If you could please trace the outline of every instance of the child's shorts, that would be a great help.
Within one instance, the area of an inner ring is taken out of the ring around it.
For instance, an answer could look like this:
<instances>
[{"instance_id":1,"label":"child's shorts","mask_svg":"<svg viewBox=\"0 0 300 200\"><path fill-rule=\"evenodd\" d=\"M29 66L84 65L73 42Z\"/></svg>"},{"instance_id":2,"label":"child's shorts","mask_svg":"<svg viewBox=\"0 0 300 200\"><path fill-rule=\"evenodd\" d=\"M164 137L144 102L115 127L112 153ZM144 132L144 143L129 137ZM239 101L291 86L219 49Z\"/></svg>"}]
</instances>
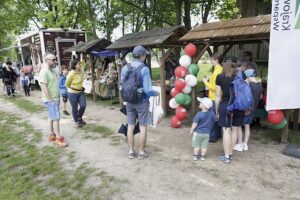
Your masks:
<instances>
[{"instance_id":1,"label":"child's shorts","mask_svg":"<svg viewBox=\"0 0 300 200\"><path fill-rule=\"evenodd\" d=\"M45 106L47 107L48 113L48 118L51 120L55 121L60 119L59 106L59 100L55 100L53 103L53 104L49 102L45 102Z\"/></svg>"},{"instance_id":2,"label":"child's shorts","mask_svg":"<svg viewBox=\"0 0 300 200\"><path fill-rule=\"evenodd\" d=\"M67 94L63 94L61 95L62 97L63 102L65 102L65 104L68 100L68 95Z\"/></svg>"},{"instance_id":3,"label":"child's shorts","mask_svg":"<svg viewBox=\"0 0 300 200\"><path fill-rule=\"evenodd\" d=\"M195 148L202 148L206 149L208 147L209 139L210 135L209 134L205 134L201 133L201 134L194 132L192 142L192 147Z\"/></svg>"}]
</instances>

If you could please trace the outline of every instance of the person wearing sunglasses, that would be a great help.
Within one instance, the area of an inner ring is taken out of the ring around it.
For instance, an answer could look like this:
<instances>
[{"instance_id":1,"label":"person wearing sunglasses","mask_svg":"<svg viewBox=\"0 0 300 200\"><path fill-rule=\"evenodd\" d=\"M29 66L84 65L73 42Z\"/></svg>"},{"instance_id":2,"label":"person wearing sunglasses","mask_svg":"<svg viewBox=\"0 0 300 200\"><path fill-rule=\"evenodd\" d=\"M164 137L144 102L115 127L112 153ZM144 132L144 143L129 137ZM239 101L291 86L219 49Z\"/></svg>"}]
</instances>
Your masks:
<instances>
[{"instance_id":1,"label":"person wearing sunglasses","mask_svg":"<svg viewBox=\"0 0 300 200\"><path fill-rule=\"evenodd\" d=\"M48 136L48 141L53 142L55 142L58 146L62 147L66 147L67 143L64 141L64 137L61 136L60 131L60 117L59 106L60 100L59 102L60 96L59 90L58 79L56 73L55 74L54 69L56 66L56 57L53 53L49 53L45 55L45 62L43 67L39 75L39 83L41 87L43 96L43 100L48 111L48 115L50 128L50 132Z\"/></svg>"}]
</instances>

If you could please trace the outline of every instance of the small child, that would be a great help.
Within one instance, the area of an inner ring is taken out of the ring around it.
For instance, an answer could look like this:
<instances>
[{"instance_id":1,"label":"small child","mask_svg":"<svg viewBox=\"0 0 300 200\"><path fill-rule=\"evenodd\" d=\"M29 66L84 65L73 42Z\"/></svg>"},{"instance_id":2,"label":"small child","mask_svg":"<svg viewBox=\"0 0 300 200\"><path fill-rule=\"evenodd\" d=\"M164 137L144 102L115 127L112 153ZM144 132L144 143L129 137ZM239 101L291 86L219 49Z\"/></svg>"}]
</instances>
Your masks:
<instances>
[{"instance_id":1,"label":"small child","mask_svg":"<svg viewBox=\"0 0 300 200\"><path fill-rule=\"evenodd\" d=\"M63 114L67 115L67 116L71 115L66 111L66 104L68 100L68 98L67 89L65 85L66 79L66 77L69 71L67 67L66 66L62 66L62 73L59 78L59 83L60 93L62 97L63 101Z\"/></svg>"},{"instance_id":2,"label":"small child","mask_svg":"<svg viewBox=\"0 0 300 200\"><path fill-rule=\"evenodd\" d=\"M203 161L205 160L205 157L209 141L210 133L210 132L214 125L216 121L216 116L214 112L210 109L213 105L213 103L210 99L206 97L204 98L199 98L198 96L197 100L200 102L199 107L201 111L197 113L193 120L193 122L192 126L190 130L190 135L194 134L193 135L192 143L193 151L193 160L197 161L199 159ZM201 148L201 155L199 158L199 152Z\"/></svg>"},{"instance_id":3,"label":"small child","mask_svg":"<svg viewBox=\"0 0 300 200\"><path fill-rule=\"evenodd\" d=\"M25 96L30 96L30 89L29 85L30 87L30 82L28 77L26 76L24 72L21 72L20 83L21 87L22 86Z\"/></svg>"}]
</instances>

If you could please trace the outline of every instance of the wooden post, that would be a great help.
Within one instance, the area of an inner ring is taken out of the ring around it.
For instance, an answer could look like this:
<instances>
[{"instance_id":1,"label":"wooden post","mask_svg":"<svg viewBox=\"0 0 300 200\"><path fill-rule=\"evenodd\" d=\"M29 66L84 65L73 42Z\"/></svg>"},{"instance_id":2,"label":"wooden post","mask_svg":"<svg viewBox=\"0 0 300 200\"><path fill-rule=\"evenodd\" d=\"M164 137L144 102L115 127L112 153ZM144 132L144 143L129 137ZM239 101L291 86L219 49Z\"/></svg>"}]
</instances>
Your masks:
<instances>
[{"instance_id":1,"label":"wooden post","mask_svg":"<svg viewBox=\"0 0 300 200\"><path fill-rule=\"evenodd\" d=\"M151 54L149 55L147 55L147 64L149 68L150 74L151 79L152 79L152 75L151 64Z\"/></svg>"},{"instance_id":2,"label":"wooden post","mask_svg":"<svg viewBox=\"0 0 300 200\"><path fill-rule=\"evenodd\" d=\"M293 118L293 130L296 131L298 130L299 114L300 109L294 109Z\"/></svg>"},{"instance_id":3,"label":"wooden post","mask_svg":"<svg viewBox=\"0 0 300 200\"><path fill-rule=\"evenodd\" d=\"M160 60L160 79L161 91L162 107L164 112L164 116L166 116L167 109L166 96L165 78L165 59L166 59L165 55L164 48L160 48L161 53L162 51L162 56Z\"/></svg>"},{"instance_id":4,"label":"wooden post","mask_svg":"<svg viewBox=\"0 0 300 200\"><path fill-rule=\"evenodd\" d=\"M214 53L218 52L218 48L219 46L218 45L214 45L213 47L213 51Z\"/></svg>"},{"instance_id":5,"label":"wooden post","mask_svg":"<svg viewBox=\"0 0 300 200\"><path fill-rule=\"evenodd\" d=\"M95 80L95 74L94 70L93 57L90 53L89 55L89 58L91 70L92 82L92 88L93 100L96 101L95 84L94 86Z\"/></svg>"},{"instance_id":6,"label":"wooden post","mask_svg":"<svg viewBox=\"0 0 300 200\"><path fill-rule=\"evenodd\" d=\"M191 109L192 115L193 117L196 113L197 107L197 100L196 102L197 94L197 84L196 86L192 88L192 92L191 94L192 98L192 102ZM199 52L195 55L192 63L193 63L197 64L198 62L207 50L208 48L209 50L209 44L206 44L201 50L200 52Z\"/></svg>"},{"instance_id":7,"label":"wooden post","mask_svg":"<svg viewBox=\"0 0 300 200\"><path fill-rule=\"evenodd\" d=\"M226 55L233 46L231 43L224 51L222 54L224 57Z\"/></svg>"},{"instance_id":8,"label":"wooden post","mask_svg":"<svg viewBox=\"0 0 300 200\"><path fill-rule=\"evenodd\" d=\"M122 64L120 63L121 64L117 64L118 79L118 88L120 86L121 80L121 72ZM121 91L122 90L118 89L119 95L119 100L120 106L123 106L123 100L121 95Z\"/></svg>"},{"instance_id":9,"label":"wooden post","mask_svg":"<svg viewBox=\"0 0 300 200\"><path fill-rule=\"evenodd\" d=\"M285 128L283 130L282 128L281 137L281 143L287 143L288 141L288 135L289 123L289 119L291 112L291 110L283 110L284 115L286 120L287 120L287 124Z\"/></svg>"},{"instance_id":10,"label":"wooden post","mask_svg":"<svg viewBox=\"0 0 300 200\"><path fill-rule=\"evenodd\" d=\"M269 50L269 41L265 40L261 40L265 47L267 47Z\"/></svg>"}]
</instances>

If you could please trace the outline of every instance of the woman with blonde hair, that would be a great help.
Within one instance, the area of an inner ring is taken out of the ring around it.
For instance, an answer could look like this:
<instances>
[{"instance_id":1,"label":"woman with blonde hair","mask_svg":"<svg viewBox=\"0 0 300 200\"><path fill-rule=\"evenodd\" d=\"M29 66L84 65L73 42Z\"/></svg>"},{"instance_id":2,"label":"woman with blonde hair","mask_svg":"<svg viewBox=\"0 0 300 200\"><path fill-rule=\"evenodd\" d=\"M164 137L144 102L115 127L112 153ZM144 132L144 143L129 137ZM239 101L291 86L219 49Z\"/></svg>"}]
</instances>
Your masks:
<instances>
[{"instance_id":1,"label":"woman with blonde hair","mask_svg":"<svg viewBox=\"0 0 300 200\"><path fill-rule=\"evenodd\" d=\"M236 68L234 63L230 62L223 63L223 70L222 74L218 75L216 81L216 111L217 115L219 118L219 124L223 130L223 141L224 155L219 156L219 160L223 161L225 163L230 163L232 158L232 152L237 140L237 135L239 128L243 125L245 113L244 111L234 110L230 113L227 110L227 106L230 99L230 90L229 88L236 74Z\"/></svg>"}]
</instances>

